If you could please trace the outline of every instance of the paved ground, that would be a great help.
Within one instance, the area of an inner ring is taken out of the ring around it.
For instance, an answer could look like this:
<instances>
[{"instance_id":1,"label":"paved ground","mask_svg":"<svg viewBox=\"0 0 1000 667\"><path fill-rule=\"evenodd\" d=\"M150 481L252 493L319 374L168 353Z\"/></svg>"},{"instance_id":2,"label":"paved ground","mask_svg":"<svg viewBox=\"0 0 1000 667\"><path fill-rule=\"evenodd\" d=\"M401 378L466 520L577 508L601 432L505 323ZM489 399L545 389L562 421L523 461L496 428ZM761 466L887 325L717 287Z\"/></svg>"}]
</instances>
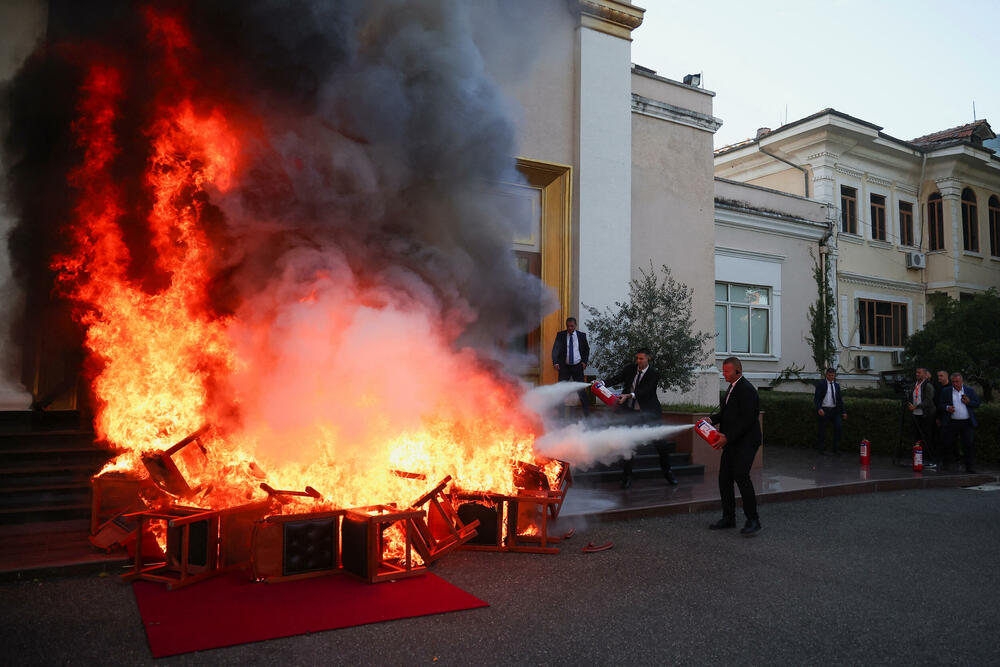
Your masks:
<instances>
[{"instance_id":1,"label":"paved ground","mask_svg":"<svg viewBox=\"0 0 1000 667\"><path fill-rule=\"evenodd\" d=\"M584 526L557 556L463 552L440 561L436 573L491 603L489 608L339 630L169 658L163 664L581 664L757 664L780 665L839 664L998 664L1000 487L996 491L925 489L781 503L762 506L763 534L751 540L705 529L715 515L700 513ZM130 587L110 578L91 576L0 584L0 663L5 664L142 664L152 662ZM614 540L614 550L595 554L580 554L581 545Z\"/></svg>"}]
</instances>

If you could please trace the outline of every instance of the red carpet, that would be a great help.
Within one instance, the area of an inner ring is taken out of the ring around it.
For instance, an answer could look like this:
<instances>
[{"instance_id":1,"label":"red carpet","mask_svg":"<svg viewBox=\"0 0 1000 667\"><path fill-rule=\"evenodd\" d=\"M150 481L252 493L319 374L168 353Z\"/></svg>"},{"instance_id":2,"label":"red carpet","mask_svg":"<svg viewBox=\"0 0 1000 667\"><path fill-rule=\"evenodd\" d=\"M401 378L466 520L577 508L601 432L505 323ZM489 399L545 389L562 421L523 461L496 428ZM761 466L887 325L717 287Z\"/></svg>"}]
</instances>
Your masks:
<instances>
[{"instance_id":1,"label":"red carpet","mask_svg":"<svg viewBox=\"0 0 1000 667\"><path fill-rule=\"evenodd\" d=\"M213 578L176 591L168 591L164 585L150 582L134 582L133 587L153 657L158 658L182 653L377 622L489 606L485 602L430 573L419 577L372 585L341 575L281 583L252 583L245 573L237 572Z\"/></svg>"}]
</instances>

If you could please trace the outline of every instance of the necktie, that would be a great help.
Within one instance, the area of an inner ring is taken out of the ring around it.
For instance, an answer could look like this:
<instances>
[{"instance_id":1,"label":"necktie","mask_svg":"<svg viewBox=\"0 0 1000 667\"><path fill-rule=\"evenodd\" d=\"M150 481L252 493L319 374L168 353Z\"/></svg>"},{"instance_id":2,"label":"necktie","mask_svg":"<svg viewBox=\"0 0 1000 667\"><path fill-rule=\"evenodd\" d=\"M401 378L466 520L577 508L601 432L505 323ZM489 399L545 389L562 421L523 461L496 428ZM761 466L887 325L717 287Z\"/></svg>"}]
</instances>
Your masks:
<instances>
[{"instance_id":1,"label":"necktie","mask_svg":"<svg viewBox=\"0 0 1000 667\"><path fill-rule=\"evenodd\" d=\"M567 365L573 365L573 334L567 334Z\"/></svg>"},{"instance_id":2,"label":"necktie","mask_svg":"<svg viewBox=\"0 0 1000 667\"><path fill-rule=\"evenodd\" d=\"M725 400L724 404L728 404L728 401L731 394L733 390L735 383L732 383L729 387Z\"/></svg>"},{"instance_id":3,"label":"necktie","mask_svg":"<svg viewBox=\"0 0 1000 667\"><path fill-rule=\"evenodd\" d=\"M636 404L635 395L636 390L639 383L640 383L643 372L642 370L638 370L635 376L632 384L631 391L632 396L628 400L628 408L634 408Z\"/></svg>"}]
</instances>

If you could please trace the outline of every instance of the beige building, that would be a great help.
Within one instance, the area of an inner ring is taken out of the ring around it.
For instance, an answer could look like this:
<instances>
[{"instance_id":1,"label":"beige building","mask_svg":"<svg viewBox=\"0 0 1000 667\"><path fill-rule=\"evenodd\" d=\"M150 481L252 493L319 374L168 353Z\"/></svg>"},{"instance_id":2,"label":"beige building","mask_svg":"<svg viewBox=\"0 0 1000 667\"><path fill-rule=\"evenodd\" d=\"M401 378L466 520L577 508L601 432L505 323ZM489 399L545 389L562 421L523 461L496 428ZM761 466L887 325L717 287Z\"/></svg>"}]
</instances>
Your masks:
<instances>
[{"instance_id":1,"label":"beige building","mask_svg":"<svg viewBox=\"0 0 1000 667\"><path fill-rule=\"evenodd\" d=\"M716 151L715 176L801 196L828 206L832 214L831 235L825 245L832 262L831 281L836 303L835 334L839 365L854 382L875 382L879 372L899 369L905 336L921 328L930 317L927 296L937 291L958 298L1000 286L1000 159L982 143L996 137L985 120L906 141L885 134L878 125L829 109L772 130L763 127L754 139Z\"/></svg>"},{"instance_id":2,"label":"beige building","mask_svg":"<svg viewBox=\"0 0 1000 667\"><path fill-rule=\"evenodd\" d=\"M715 182L715 228L714 277L715 356L717 365L732 354L743 359L745 375L757 385L766 385L786 371L796 369L810 378L813 367L810 349L805 339L810 329L806 310L818 299L818 289L813 277L822 242L829 236L830 206L796 195L716 177ZM781 388L802 388L791 384Z\"/></svg>"}]
</instances>

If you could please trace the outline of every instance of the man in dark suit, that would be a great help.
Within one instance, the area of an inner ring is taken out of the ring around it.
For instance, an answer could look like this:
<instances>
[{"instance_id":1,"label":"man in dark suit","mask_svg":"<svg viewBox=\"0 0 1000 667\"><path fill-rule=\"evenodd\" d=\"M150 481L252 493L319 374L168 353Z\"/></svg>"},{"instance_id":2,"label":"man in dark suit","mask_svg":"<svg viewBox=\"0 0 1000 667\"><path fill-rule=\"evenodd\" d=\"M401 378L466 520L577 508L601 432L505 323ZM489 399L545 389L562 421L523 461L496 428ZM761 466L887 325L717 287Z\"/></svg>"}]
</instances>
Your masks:
<instances>
[{"instance_id":1,"label":"man in dark suit","mask_svg":"<svg viewBox=\"0 0 1000 667\"><path fill-rule=\"evenodd\" d=\"M944 397L944 390L949 387L951 382L949 373L944 370L939 370L936 375L937 381L935 388L935 431L934 435L935 449L937 456L937 466L940 470L945 467L953 457L956 463L960 460L957 455L951 453L946 440L946 435L943 423L946 411L946 405L942 402Z\"/></svg>"},{"instance_id":2,"label":"man in dark suit","mask_svg":"<svg viewBox=\"0 0 1000 667\"><path fill-rule=\"evenodd\" d=\"M934 415L936 410L934 392L934 385L929 372L925 367L920 367L916 369L915 383L910 392L907 407L912 416L913 434L914 442L921 441L924 450L924 468L933 470L937 467L933 462L935 458L933 435Z\"/></svg>"},{"instance_id":3,"label":"man in dark suit","mask_svg":"<svg viewBox=\"0 0 1000 667\"><path fill-rule=\"evenodd\" d=\"M635 355L635 363L627 366L606 381L607 386L623 386L623 391L618 400L618 410L630 420L638 424L658 425L662 423L662 408L657 395L657 387L659 380L659 373L649 365L650 353L648 349L639 349ZM669 484L676 485L677 481L672 472L669 457L669 452L665 442L657 441L655 445L659 456L661 471ZM634 461L627 457L623 462L623 476L621 482L622 488L630 488Z\"/></svg>"},{"instance_id":4,"label":"man in dark suit","mask_svg":"<svg viewBox=\"0 0 1000 667\"><path fill-rule=\"evenodd\" d=\"M974 455L973 431L977 426L974 410L980 406L980 400L973 388L964 384L964 379L961 373L951 373L951 385L945 389L941 402L945 407L945 412L942 416L942 426L949 449L954 448L954 441L957 436L961 436L966 473L974 473Z\"/></svg>"},{"instance_id":5,"label":"man in dark suit","mask_svg":"<svg viewBox=\"0 0 1000 667\"><path fill-rule=\"evenodd\" d=\"M710 420L721 432L720 445L722 449L718 479L722 504L723 518L709 526L713 530L735 527L735 502L734 483L739 487L746 521L740 534L750 537L761 530L755 493L750 476L750 471L757 451L761 444L762 436L759 421L759 399L756 389L742 374L742 363L737 357L729 357L723 361L722 374L729 384L725 397L721 399L719 412L711 415Z\"/></svg>"},{"instance_id":6,"label":"man in dark suit","mask_svg":"<svg viewBox=\"0 0 1000 667\"><path fill-rule=\"evenodd\" d=\"M827 367L825 374L825 379L816 384L814 395L814 404L818 417L818 431L816 447L817 451L822 454L824 450L825 440L825 432L828 424L833 426L833 437L832 450L833 454L839 454L839 446L842 433L842 419L846 419L847 415L844 407L840 385L836 381L836 369Z\"/></svg>"},{"instance_id":7,"label":"man in dark suit","mask_svg":"<svg viewBox=\"0 0 1000 667\"><path fill-rule=\"evenodd\" d=\"M558 371L558 382L573 380L579 382L585 382L584 372L589 362L589 346L585 332L577 330L577 318L569 317L566 321L566 329L557 333L552 349L551 355L553 367ZM580 400L584 417L589 416L589 397L586 390L582 389L579 393Z\"/></svg>"}]
</instances>

